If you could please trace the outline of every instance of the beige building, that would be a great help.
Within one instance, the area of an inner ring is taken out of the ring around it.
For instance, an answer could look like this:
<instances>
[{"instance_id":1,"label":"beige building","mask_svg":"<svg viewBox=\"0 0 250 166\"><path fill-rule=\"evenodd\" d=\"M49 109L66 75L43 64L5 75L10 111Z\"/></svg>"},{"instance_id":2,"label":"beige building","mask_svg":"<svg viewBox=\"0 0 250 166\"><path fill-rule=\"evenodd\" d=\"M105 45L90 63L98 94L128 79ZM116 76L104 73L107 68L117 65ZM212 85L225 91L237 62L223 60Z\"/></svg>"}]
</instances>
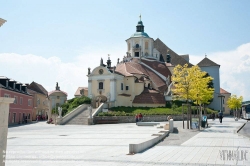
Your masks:
<instances>
[{"instance_id":1,"label":"beige building","mask_svg":"<svg viewBox=\"0 0 250 166\"><path fill-rule=\"evenodd\" d=\"M221 99L222 99L221 103L222 105L222 109L224 114L229 115L230 113L230 109L227 105L227 102L231 95L231 93L230 93L225 90L221 88L220 89L220 93L222 97Z\"/></svg>"},{"instance_id":2,"label":"beige building","mask_svg":"<svg viewBox=\"0 0 250 166\"><path fill-rule=\"evenodd\" d=\"M78 87L78 88L74 95L75 97L88 96L88 87Z\"/></svg>"},{"instance_id":3,"label":"beige building","mask_svg":"<svg viewBox=\"0 0 250 166\"><path fill-rule=\"evenodd\" d=\"M61 88L58 85L58 83L56 83L56 87L55 90L52 91L48 93L49 99L49 103L50 109L48 117L49 120L51 117L52 109L56 108L57 110L59 105L60 106L66 102L67 98L67 93L59 89Z\"/></svg>"},{"instance_id":4,"label":"beige building","mask_svg":"<svg viewBox=\"0 0 250 166\"><path fill-rule=\"evenodd\" d=\"M46 89L41 85L35 82L30 83L32 84L27 85L28 90L27 88L28 93L32 95L33 97L33 104L32 119L33 121L37 119L37 116L39 116L39 120L41 120L43 117L43 120L47 120L49 110L48 103L48 93Z\"/></svg>"}]
</instances>

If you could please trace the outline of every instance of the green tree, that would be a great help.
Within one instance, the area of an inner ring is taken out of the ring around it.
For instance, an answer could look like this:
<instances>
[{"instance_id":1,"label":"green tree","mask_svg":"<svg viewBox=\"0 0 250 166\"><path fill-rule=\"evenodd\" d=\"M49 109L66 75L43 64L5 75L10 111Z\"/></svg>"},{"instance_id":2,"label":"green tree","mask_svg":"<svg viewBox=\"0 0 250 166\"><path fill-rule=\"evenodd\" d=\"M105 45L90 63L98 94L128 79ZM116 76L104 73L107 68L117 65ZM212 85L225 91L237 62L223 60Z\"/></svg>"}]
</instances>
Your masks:
<instances>
[{"instance_id":1,"label":"green tree","mask_svg":"<svg viewBox=\"0 0 250 166\"><path fill-rule=\"evenodd\" d=\"M238 109L242 108L241 107L241 103L242 105L243 98L242 96L238 97L236 96L238 95L233 95L231 96L230 96L227 102L228 107L233 110L234 110L234 117L238 117L238 119L240 115L239 114Z\"/></svg>"}]
</instances>

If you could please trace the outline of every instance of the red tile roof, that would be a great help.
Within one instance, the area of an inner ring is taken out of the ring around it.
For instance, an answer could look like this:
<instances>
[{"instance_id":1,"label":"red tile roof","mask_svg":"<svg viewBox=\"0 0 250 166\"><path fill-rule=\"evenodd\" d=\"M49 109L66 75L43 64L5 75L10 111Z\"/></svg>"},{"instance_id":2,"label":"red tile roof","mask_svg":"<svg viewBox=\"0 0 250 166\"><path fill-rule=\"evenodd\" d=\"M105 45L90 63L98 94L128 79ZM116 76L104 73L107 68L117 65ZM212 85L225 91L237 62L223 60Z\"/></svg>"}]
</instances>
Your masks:
<instances>
[{"instance_id":1,"label":"red tile roof","mask_svg":"<svg viewBox=\"0 0 250 166\"><path fill-rule=\"evenodd\" d=\"M78 87L78 88L74 95L76 96L80 96L81 94L80 95L80 90L85 89L83 90L88 90L88 87Z\"/></svg>"},{"instance_id":2,"label":"red tile roof","mask_svg":"<svg viewBox=\"0 0 250 166\"><path fill-rule=\"evenodd\" d=\"M59 92L64 93L67 97L67 93L63 91L59 90L55 90L48 93L49 96L54 93Z\"/></svg>"},{"instance_id":3,"label":"red tile roof","mask_svg":"<svg viewBox=\"0 0 250 166\"><path fill-rule=\"evenodd\" d=\"M139 95L135 96L134 101L133 99L133 103L149 104L165 104L165 100L164 95L163 95L157 91L155 90L150 90L146 88L145 88L143 92Z\"/></svg>"},{"instance_id":4,"label":"red tile roof","mask_svg":"<svg viewBox=\"0 0 250 166\"><path fill-rule=\"evenodd\" d=\"M116 72L118 72L124 75L125 76L134 76L134 74L137 74L146 76L150 78L150 79L156 87L156 88L162 92L167 89L166 82L165 80L164 80L155 72L156 71L164 76L167 77L169 76L169 78L171 77L171 73L164 63L159 63L161 62L143 60L143 64L145 61L146 66L142 64L138 63L138 59L137 58L133 58L130 62L121 63L117 65ZM149 68L150 66L152 69L156 70L154 71ZM139 78L140 80L142 79L140 78Z\"/></svg>"},{"instance_id":5,"label":"red tile roof","mask_svg":"<svg viewBox=\"0 0 250 166\"><path fill-rule=\"evenodd\" d=\"M220 93L223 94L232 94L230 93L225 90L221 88L220 89Z\"/></svg>"}]
</instances>

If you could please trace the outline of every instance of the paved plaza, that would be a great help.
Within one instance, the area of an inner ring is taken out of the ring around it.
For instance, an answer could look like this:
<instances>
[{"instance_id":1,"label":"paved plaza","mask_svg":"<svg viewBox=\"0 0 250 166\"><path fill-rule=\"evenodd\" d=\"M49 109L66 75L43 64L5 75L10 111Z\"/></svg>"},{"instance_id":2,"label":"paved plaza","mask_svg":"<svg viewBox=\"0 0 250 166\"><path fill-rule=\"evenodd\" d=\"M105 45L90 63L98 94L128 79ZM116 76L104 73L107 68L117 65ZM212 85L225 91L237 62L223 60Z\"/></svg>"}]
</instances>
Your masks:
<instances>
[{"instance_id":1,"label":"paved plaza","mask_svg":"<svg viewBox=\"0 0 250 166\"><path fill-rule=\"evenodd\" d=\"M245 120L234 121L232 118L224 118L222 124L218 123L218 119L214 121L209 120L210 127L199 132L197 130L189 131L182 128L181 122L174 122L177 127L178 133L171 133L164 141L153 147L141 153L133 155L129 155L129 143L136 142L147 138L161 130L154 127L148 127L136 126L135 123L123 124L110 124L86 126L68 125L62 126L48 125L42 122L21 126L9 128L7 148L7 155L6 166L30 166L34 165L39 166L93 166L98 165L119 166L160 165L250 165L250 139L234 132L244 124ZM237 160L232 160L229 155L227 157L225 152L232 152L232 151L246 154L245 158Z\"/></svg>"}]
</instances>

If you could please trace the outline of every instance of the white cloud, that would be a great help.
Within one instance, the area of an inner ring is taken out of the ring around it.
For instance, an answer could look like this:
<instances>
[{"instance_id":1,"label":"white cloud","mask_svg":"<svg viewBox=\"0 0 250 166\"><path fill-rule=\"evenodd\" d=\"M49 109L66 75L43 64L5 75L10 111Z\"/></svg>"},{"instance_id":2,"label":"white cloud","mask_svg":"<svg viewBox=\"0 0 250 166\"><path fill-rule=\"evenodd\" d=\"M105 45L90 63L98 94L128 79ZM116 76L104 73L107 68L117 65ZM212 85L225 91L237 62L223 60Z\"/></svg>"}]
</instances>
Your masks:
<instances>
[{"instance_id":1,"label":"white cloud","mask_svg":"<svg viewBox=\"0 0 250 166\"><path fill-rule=\"evenodd\" d=\"M225 89L226 90L232 94L236 94L238 96L243 96L244 100L250 100L250 90L249 86L250 78L250 43L248 43L240 46L234 50L222 52L217 52L208 54L207 57L211 60L220 65L220 80L221 88ZM190 62L194 64L196 64L202 60L203 59L199 56L190 55Z\"/></svg>"},{"instance_id":2,"label":"white cloud","mask_svg":"<svg viewBox=\"0 0 250 166\"><path fill-rule=\"evenodd\" d=\"M91 54L87 53L78 57L74 58L72 62L63 62L59 57L55 57L45 58L44 57L30 54L26 55L22 55L13 53L2 53L0 56L0 76L5 76L13 79L22 83L30 83L34 81L44 86L48 92L54 90L57 82L59 83L60 89L68 93L68 97L69 99L74 97L74 94L78 87L82 86L87 87L88 85L88 80L87 76L88 68L89 66L92 70L100 64L100 59L102 56L105 63L109 55L100 56L103 54L97 53L93 53ZM116 65L116 56L111 56L112 65Z\"/></svg>"}]
</instances>

